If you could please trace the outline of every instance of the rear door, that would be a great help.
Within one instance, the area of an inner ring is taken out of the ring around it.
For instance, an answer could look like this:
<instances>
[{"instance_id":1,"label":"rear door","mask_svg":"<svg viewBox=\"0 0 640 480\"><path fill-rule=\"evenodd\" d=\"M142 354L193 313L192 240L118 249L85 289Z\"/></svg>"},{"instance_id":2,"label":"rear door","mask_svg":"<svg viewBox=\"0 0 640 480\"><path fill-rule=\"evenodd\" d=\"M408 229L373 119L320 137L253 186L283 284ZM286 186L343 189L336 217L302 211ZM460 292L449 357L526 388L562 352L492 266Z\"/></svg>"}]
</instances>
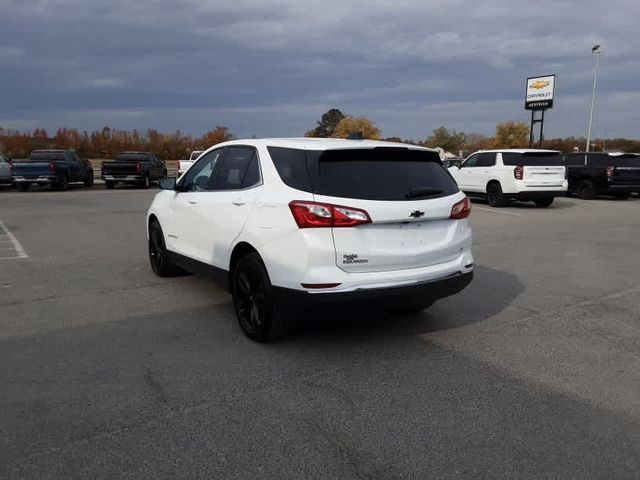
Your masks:
<instances>
[{"instance_id":1,"label":"rear door","mask_svg":"<svg viewBox=\"0 0 640 480\"><path fill-rule=\"evenodd\" d=\"M254 147L246 146L230 146L227 151L222 162L204 191L198 194L197 221L201 234L198 239L199 259L204 262L224 269L228 268L228 259L232 245L241 232L262 190L261 174L258 153Z\"/></svg>"},{"instance_id":2,"label":"rear door","mask_svg":"<svg viewBox=\"0 0 640 480\"><path fill-rule=\"evenodd\" d=\"M306 152L316 201L365 210L373 223L353 227L332 229L336 256L336 266L347 272L374 272L425 267L453 260L460 254L461 245L454 240L460 232L461 222L449 218L453 204L464 198L453 179L440 163L438 155L434 152L385 147L373 149L333 150L322 152Z\"/></svg>"},{"instance_id":3,"label":"rear door","mask_svg":"<svg viewBox=\"0 0 640 480\"><path fill-rule=\"evenodd\" d=\"M502 159L505 166L523 166L523 182L526 187L561 187L565 181L566 171L565 162L560 152L526 152L522 153L512 152L502 152Z\"/></svg>"}]
</instances>

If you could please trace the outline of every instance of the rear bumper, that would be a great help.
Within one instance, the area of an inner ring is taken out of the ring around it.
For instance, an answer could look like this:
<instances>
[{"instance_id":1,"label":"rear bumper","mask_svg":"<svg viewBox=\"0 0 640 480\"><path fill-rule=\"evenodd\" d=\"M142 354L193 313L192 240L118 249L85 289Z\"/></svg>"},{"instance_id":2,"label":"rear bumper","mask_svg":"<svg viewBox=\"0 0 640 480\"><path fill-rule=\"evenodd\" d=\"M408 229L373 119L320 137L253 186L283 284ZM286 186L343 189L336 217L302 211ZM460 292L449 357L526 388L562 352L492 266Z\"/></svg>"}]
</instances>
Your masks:
<instances>
[{"instance_id":1,"label":"rear bumper","mask_svg":"<svg viewBox=\"0 0 640 480\"><path fill-rule=\"evenodd\" d=\"M145 175L120 175L102 174L102 180L106 182L132 183L144 183Z\"/></svg>"},{"instance_id":2,"label":"rear bumper","mask_svg":"<svg viewBox=\"0 0 640 480\"><path fill-rule=\"evenodd\" d=\"M544 198L564 196L568 193L566 189L553 189L551 190L541 190L523 191L513 194L516 199L525 201L528 200L535 200Z\"/></svg>"},{"instance_id":3,"label":"rear bumper","mask_svg":"<svg viewBox=\"0 0 640 480\"><path fill-rule=\"evenodd\" d=\"M347 292L325 293L311 293L307 291L296 290L280 287L274 287L277 303L288 310L299 311L332 306L355 306L362 305L368 307L392 309L407 306L427 306L439 299L453 295L464 289L471 281L473 277L473 270L465 273L459 272L442 278L416 283L393 287L359 289Z\"/></svg>"},{"instance_id":4,"label":"rear bumper","mask_svg":"<svg viewBox=\"0 0 640 480\"><path fill-rule=\"evenodd\" d=\"M614 184L616 183L607 185L605 188L597 188L598 193L606 194L609 193L631 193L640 192L640 184Z\"/></svg>"},{"instance_id":5,"label":"rear bumper","mask_svg":"<svg viewBox=\"0 0 640 480\"><path fill-rule=\"evenodd\" d=\"M57 182L57 177L49 175L43 175L35 177L26 176L15 175L17 176L13 176L13 183L19 184L22 183L32 183L45 184L49 184Z\"/></svg>"}]
</instances>

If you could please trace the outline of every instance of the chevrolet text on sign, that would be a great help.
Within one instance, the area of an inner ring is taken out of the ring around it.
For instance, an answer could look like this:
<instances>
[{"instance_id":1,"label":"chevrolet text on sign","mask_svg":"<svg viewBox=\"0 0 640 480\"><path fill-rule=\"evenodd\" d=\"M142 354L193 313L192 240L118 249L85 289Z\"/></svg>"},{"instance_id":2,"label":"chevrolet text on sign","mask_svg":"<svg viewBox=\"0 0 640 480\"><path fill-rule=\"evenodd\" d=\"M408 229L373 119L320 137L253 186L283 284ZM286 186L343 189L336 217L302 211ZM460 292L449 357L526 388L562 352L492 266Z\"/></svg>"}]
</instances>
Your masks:
<instances>
[{"instance_id":1,"label":"chevrolet text on sign","mask_svg":"<svg viewBox=\"0 0 640 480\"><path fill-rule=\"evenodd\" d=\"M545 109L553 107L553 103L555 80L555 75L546 75L548 76L534 77L527 78L525 105L525 109Z\"/></svg>"}]
</instances>

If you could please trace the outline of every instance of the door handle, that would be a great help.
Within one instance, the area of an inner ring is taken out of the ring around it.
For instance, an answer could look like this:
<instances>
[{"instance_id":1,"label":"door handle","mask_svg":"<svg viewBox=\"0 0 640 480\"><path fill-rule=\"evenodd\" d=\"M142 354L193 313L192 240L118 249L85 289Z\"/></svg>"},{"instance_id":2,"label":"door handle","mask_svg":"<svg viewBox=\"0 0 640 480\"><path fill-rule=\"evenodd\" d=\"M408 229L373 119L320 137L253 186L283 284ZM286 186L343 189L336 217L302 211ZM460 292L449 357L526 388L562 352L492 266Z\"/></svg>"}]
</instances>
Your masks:
<instances>
[{"instance_id":1,"label":"door handle","mask_svg":"<svg viewBox=\"0 0 640 480\"><path fill-rule=\"evenodd\" d=\"M240 197L233 199L232 202L233 205L240 206L244 205L245 203L244 199Z\"/></svg>"},{"instance_id":2,"label":"door handle","mask_svg":"<svg viewBox=\"0 0 640 480\"><path fill-rule=\"evenodd\" d=\"M197 203L197 201L193 200L188 200L188 203L192 205L198 204Z\"/></svg>"}]
</instances>

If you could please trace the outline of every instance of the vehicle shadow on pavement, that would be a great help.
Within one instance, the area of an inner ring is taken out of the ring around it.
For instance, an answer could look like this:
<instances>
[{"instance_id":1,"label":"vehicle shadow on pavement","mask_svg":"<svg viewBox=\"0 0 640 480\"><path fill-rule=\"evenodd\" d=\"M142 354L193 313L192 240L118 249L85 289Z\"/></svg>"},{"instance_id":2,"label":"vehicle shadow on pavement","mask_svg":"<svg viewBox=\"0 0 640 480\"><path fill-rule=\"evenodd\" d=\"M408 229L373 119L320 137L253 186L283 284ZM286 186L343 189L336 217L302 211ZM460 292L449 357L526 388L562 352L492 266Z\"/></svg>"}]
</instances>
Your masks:
<instances>
[{"instance_id":1,"label":"vehicle shadow on pavement","mask_svg":"<svg viewBox=\"0 0 640 480\"><path fill-rule=\"evenodd\" d=\"M510 208L526 210L539 210L543 211L550 210L557 210L573 208L577 205L572 202L565 201L566 199L572 197L558 197L551 206L544 208L539 208L532 202L527 202L515 201L511 202L504 208L494 208L498 212ZM481 205L490 208L486 199L480 198L472 198L472 205Z\"/></svg>"},{"instance_id":2,"label":"vehicle shadow on pavement","mask_svg":"<svg viewBox=\"0 0 640 480\"><path fill-rule=\"evenodd\" d=\"M476 266L474 280L467 288L458 294L439 301L424 311L410 314L379 311L356 310L342 311L338 308L320 314L308 315L299 319L295 334L282 342L302 341L310 337L329 340L339 337L361 341L365 337L414 335L462 327L484 321L500 313L524 290L524 286L515 274L485 266Z\"/></svg>"}]
</instances>

